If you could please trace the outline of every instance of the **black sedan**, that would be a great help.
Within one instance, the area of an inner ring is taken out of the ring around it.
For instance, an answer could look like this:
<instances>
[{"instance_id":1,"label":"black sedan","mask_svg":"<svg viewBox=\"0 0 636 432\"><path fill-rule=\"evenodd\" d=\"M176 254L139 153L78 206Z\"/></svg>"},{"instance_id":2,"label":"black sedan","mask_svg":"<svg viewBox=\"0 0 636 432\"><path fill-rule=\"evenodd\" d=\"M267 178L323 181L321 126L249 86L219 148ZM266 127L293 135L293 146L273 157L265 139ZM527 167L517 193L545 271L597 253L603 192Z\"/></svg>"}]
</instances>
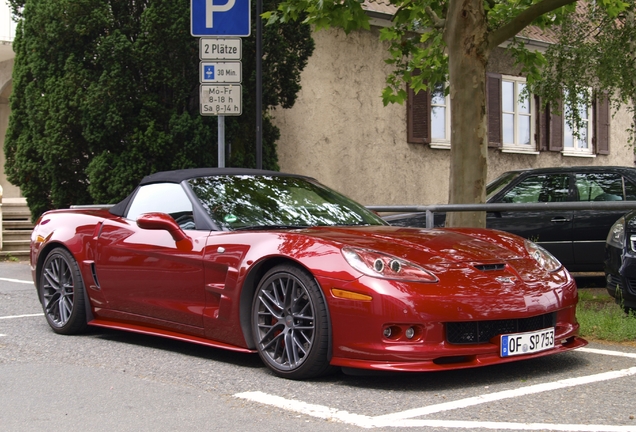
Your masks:
<instances>
[{"instance_id":1,"label":"black sedan","mask_svg":"<svg viewBox=\"0 0 636 432\"><path fill-rule=\"evenodd\" d=\"M602 272L605 252L605 241L611 225L626 211L618 210L554 210L548 211L500 211L487 213L487 227L513 233L534 241L549 251L572 272ZM587 167L575 166L521 170L506 172L487 186L487 203L525 203L636 200L636 168L614 166L608 167ZM411 213L384 217L391 225L426 227L426 217L424 213ZM444 226L445 214L436 214L435 226Z\"/></svg>"},{"instance_id":2,"label":"black sedan","mask_svg":"<svg viewBox=\"0 0 636 432\"><path fill-rule=\"evenodd\" d=\"M636 310L636 211L632 211L626 215L619 218L611 228L607 237L606 246L605 272L607 284L607 290L610 295L615 298L617 303L621 305L627 310Z\"/></svg>"}]
</instances>

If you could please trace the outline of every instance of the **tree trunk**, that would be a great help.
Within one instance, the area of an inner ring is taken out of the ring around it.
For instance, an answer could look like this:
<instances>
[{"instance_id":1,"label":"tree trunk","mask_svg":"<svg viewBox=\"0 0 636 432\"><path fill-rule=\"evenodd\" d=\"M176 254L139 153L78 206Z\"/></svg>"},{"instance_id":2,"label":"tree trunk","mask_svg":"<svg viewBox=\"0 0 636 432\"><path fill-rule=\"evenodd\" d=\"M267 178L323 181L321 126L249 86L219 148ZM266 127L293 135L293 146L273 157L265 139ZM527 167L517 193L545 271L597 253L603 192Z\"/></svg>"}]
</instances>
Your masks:
<instances>
[{"instance_id":1,"label":"tree trunk","mask_svg":"<svg viewBox=\"0 0 636 432\"><path fill-rule=\"evenodd\" d=\"M489 54L485 16L482 0L450 0L444 37L448 48L451 109L451 151L449 204L485 203L485 186L487 179L487 163L488 153L486 99L486 66ZM446 226L485 227L485 212L458 212L447 214Z\"/></svg>"}]
</instances>

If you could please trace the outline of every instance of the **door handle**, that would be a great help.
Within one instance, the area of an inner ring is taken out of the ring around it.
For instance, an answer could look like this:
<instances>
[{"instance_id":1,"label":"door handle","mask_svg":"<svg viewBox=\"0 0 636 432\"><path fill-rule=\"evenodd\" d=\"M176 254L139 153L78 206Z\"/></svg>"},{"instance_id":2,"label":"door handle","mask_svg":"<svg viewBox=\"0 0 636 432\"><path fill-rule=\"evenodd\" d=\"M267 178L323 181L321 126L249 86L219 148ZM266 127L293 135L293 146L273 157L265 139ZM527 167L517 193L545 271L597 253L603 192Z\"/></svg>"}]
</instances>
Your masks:
<instances>
[{"instance_id":1,"label":"door handle","mask_svg":"<svg viewBox=\"0 0 636 432\"><path fill-rule=\"evenodd\" d=\"M555 217L551 219L551 222L558 223L566 223L571 221L571 219L564 217Z\"/></svg>"}]
</instances>

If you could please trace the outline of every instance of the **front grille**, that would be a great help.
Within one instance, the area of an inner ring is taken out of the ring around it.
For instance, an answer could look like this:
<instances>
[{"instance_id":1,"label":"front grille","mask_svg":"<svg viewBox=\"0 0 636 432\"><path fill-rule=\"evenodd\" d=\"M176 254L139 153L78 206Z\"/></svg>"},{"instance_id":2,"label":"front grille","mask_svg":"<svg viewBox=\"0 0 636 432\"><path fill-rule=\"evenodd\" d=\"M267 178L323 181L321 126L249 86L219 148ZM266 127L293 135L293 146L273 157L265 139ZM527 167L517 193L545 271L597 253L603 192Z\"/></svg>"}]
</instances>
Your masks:
<instances>
[{"instance_id":1,"label":"front grille","mask_svg":"<svg viewBox=\"0 0 636 432\"><path fill-rule=\"evenodd\" d=\"M455 344L465 344L486 343L490 341L494 336L505 334L533 331L556 326L556 313L550 313L534 317L521 319L499 320L468 322L456 322L446 323L446 338L448 343Z\"/></svg>"}]
</instances>

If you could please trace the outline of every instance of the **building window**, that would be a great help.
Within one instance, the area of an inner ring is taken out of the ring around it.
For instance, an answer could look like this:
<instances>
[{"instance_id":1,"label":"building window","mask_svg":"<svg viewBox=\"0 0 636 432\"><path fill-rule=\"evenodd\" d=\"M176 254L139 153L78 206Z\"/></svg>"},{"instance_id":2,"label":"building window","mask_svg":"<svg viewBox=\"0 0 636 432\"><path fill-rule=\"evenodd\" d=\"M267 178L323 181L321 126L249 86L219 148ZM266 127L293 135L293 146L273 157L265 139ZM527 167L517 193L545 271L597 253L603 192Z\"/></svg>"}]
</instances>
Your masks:
<instances>
[{"instance_id":1,"label":"building window","mask_svg":"<svg viewBox=\"0 0 636 432\"><path fill-rule=\"evenodd\" d=\"M445 94L446 84L436 84L430 88L431 100L431 147L438 148L450 148L450 101L449 96Z\"/></svg>"},{"instance_id":2,"label":"building window","mask_svg":"<svg viewBox=\"0 0 636 432\"><path fill-rule=\"evenodd\" d=\"M407 142L414 144L428 144L433 148L437 148L450 149L450 99L448 95L444 95L447 85L445 84L437 84L424 91L416 93L410 89L408 91L407 112L408 132Z\"/></svg>"},{"instance_id":3,"label":"building window","mask_svg":"<svg viewBox=\"0 0 636 432\"><path fill-rule=\"evenodd\" d=\"M580 105L577 107L581 122L580 129L576 129L568 123L564 117L564 122L563 129L564 133L563 142L563 153L567 155L593 155L592 134L591 126L592 112L592 106ZM569 104L565 103L564 111L566 119L574 108Z\"/></svg>"},{"instance_id":4,"label":"building window","mask_svg":"<svg viewBox=\"0 0 636 432\"><path fill-rule=\"evenodd\" d=\"M535 150L533 139L534 134L532 116L533 109L532 98L522 96L526 86L524 78L518 77L511 77L503 76L501 82L502 132L503 148L517 149L522 151Z\"/></svg>"},{"instance_id":5,"label":"building window","mask_svg":"<svg viewBox=\"0 0 636 432\"><path fill-rule=\"evenodd\" d=\"M565 120L565 116L558 113L567 113L573 107L560 105L554 110L548 109L544 124L549 126L549 133L545 133L546 139L545 150L560 152L565 156L593 157L598 154L609 154L610 130L610 108L607 98L600 93L595 99L591 107L585 106L578 106L579 114L583 121L583 126L577 137L572 126Z\"/></svg>"},{"instance_id":6,"label":"building window","mask_svg":"<svg viewBox=\"0 0 636 432\"><path fill-rule=\"evenodd\" d=\"M610 130L610 110L607 98L601 94L596 97L592 107L581 108L581 116L585 121L584 129L577 135L565 121L561 113L565 111L560 102L556 108L547 106L543 108L539 98L531 95L526 99L518 98L525 88L525 81L523 77L506 76L499 74L487 73L487 90L488 146L506 152L537 154L541 151L561 152L564 156L592 156L598 154L609 154ZM407 142L411 144L427 144L434 148L450 148L450 98L444 95L444 86L439 85L416 94L408 88L407 113Z\"/></svg>"}]
</instances>

